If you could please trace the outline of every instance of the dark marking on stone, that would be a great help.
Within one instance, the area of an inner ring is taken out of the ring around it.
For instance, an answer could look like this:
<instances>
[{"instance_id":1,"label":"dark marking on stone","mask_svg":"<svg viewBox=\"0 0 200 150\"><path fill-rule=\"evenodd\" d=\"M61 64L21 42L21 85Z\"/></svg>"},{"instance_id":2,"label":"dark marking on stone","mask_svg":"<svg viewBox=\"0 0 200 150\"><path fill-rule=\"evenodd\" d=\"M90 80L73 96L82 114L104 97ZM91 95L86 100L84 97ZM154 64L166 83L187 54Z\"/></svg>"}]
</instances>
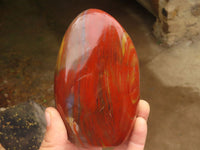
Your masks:
<instances>
[{"instance_id":1,"label":"dark marking on stone","mask_svg":"<svg viewBox=\"0 0 200 150\"><path fill-rule=\"evenodd\" d=\"M169 33L169 25L167 23L163 22L163 24L162 28L164 33Z\"/></svg>"},{"instance_id":2,"label":"dark marking on stone","mask_svg":"<svg viewBox=\"0 0 200 150\"><path fill-rule=\"evenodd\" d=\"M164 15L167 19L168 13L164 7L162 10L163 17Z\"/></svg>"},{"instance_id":3,"label":"dark marking on stone","mask_svg":"<svg viewBox=\"0 0 200 150\"><path fill-rule=\"evenodd\" d=\"M194 6L191 8L191 11L192 15L198 17L196 16L200 16L200 4L198 4Z\"/></svg>"}]
</instances>

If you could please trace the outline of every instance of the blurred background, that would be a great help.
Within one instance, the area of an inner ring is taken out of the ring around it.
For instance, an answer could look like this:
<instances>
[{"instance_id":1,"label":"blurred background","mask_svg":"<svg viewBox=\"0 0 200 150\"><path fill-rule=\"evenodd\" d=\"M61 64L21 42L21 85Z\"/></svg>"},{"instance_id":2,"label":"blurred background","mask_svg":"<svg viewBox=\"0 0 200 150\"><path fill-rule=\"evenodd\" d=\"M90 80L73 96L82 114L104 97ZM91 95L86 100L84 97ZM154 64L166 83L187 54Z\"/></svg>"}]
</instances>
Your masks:
<instances>
[{"instance_id":1,"label":"blurred background","mask_svg":"<svg viewBox=\"0 0 200 150\"><path fill-rule=\"evenodd\" d=\"M200 25L200 4L197 0L185 1L176 0L172 2L164 0L152 0L146 1L140 0L136 1L132 0L101 0L97 1L89 0L23 0L0 0L0 107L9 107L28 100L32 100L46 107L55 105L54 100L53 82L54 80L54 71L58 52L62 38L68 26L75 17L81 12L89 8L96 8L101 9L107 12L117 19L120 24L124 27L133 40L140 62L141 98L147 100L150 104L151 108L151 112L148 124L149 128L147 141L145 150L199 150L200 144L200 75L200 43L199 39Z\"/></svg>"}]
</instances>

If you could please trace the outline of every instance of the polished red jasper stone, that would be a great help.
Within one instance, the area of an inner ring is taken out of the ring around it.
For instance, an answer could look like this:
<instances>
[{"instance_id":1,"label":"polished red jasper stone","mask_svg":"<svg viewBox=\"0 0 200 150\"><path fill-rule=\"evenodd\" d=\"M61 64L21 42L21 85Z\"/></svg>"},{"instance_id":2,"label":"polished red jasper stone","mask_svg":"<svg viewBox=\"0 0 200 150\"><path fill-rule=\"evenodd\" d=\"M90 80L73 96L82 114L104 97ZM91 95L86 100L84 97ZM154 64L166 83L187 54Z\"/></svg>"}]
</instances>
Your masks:
<instances>
[{"instance_id":1,"label":"polished red jasper stone","mask_svg":"<svg viewBox=\"0 0 200 150\"><path fill-rule=\"evenodd\" d=\"M74 20L69 27L64 36L60 49L57 62L55 77L55 95L56 105L66 126L70 141L76 144L84 146L88 145L99 146L115 146L121 144L128 136L133 127L137 104L140 96L139 93L139 68L137 55L133 44L130 37L118 22L110 15L103 11L95 9L90 9L83 12L78 16Z\"/></svg>"}]
</instances>

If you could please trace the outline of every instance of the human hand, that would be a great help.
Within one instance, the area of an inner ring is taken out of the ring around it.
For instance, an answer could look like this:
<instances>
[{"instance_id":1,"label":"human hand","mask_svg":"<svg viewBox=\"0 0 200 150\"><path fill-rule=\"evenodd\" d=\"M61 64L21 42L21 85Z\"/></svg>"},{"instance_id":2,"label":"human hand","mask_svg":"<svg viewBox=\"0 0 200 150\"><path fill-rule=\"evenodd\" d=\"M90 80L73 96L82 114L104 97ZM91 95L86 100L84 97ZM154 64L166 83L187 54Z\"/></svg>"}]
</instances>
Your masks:
<instances>
[{"instance_id":1,"label":"human hand","mask_svg":"<svg viewBox=\"0 0 200 150\"><path fill-rule=\"evenodd\" d=\"M78 147L73 144L68 140L67 131L58 111L54 108L51 107L47 108L45 112L47 124L47 130L43 141L41 145L40 150L100 150L103 148L89 148L87 149ZM149 105L146 101L142 100L140 100L138 106L137 111L135 124L131 135L128 141L121 145L115 148L115 150L143 150L145 144L147 132L147 120L149 115L150 109Z\"/></svg>"}]
</instances>

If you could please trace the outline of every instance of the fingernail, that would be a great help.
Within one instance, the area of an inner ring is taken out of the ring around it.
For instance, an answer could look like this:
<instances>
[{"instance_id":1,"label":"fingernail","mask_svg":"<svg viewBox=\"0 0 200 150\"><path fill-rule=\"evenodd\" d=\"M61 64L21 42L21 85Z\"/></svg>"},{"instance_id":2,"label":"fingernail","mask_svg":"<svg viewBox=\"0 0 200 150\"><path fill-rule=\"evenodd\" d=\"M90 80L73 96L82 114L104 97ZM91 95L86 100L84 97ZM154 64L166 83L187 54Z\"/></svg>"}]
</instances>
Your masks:
<instances>
[{"instance_id":1,"label":"fingernail","mask_svg":"<svg viewBox=\"0 0 200 150\"><path fill-rule=\"evenodd\" d=\"M50 114L46 109L45 114L47 126L48 128L50 125Z\"/></svg>"}]
</instances>

